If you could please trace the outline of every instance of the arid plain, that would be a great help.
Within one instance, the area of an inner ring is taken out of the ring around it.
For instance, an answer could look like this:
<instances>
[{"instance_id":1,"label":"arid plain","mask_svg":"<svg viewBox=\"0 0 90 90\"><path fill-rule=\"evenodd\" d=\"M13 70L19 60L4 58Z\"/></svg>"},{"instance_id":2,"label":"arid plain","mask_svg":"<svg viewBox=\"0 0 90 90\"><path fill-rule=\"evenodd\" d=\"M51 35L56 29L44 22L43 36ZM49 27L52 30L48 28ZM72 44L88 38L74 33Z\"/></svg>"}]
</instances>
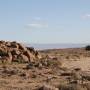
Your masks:
<instances>
[{"instance_id":1,"label":"arid plain","mask_svg":"<svg viewBox=\"0 0 90 90\"><path fill-rule=\"evenodd\" d=\"M85 48L86 47L77 48L59 49L53 49L36 51L34 48L30 47L26 47L19 43L15 42L10 42L0 41L0 80L0 90L90 90L90 51Z\"/></svg>"}]
</instances>

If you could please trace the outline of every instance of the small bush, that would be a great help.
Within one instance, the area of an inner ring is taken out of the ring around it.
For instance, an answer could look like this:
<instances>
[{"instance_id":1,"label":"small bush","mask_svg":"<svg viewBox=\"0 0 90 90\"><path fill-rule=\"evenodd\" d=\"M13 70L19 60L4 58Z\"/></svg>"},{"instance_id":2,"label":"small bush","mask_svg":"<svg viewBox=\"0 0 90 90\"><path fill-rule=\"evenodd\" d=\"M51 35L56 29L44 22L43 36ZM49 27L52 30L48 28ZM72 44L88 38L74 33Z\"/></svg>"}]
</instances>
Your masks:
<instances>
[{"instance_id":1,"label":"small bush","mask_svg":"<svg viewBox=\"0 0 90 90\"><path fill-rule=\"evenodd\" d=\"M0 50L0 56L7 56L7 53L4 51Z\"/></svg>"},{"instance_id":2,"label":"small bush","mask_svg":"<svg viewBox=\"0 0 90 90\"><path fill-rule=\"evenodd\" d=\"M86 87L81 86L83 85L75 84L68 84L66 85L61 85L59 86L59 90L87 90ZM89 90L89 89L88 88L88 90Z\"/></svg>"},{"instance_id":3,"label":"small bush","mask_svg":"<svg viewBox=\"0 0 90 90\"><path fill-rule=\"evenodd\" d=\"M89 45L85 47L85 50L90 51L90 45Z\"/></svg>"}]
</instances>

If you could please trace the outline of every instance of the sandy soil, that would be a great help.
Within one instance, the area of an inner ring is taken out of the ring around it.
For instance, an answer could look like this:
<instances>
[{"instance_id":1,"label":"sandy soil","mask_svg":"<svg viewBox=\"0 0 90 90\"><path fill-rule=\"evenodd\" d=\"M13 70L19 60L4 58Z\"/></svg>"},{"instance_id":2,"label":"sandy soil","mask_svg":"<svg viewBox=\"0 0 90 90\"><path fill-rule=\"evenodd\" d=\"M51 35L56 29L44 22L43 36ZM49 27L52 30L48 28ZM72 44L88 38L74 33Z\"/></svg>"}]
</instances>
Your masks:
<instances>
[{"instance_id":1,"label":"sandy soil","mask_svg":"<svg viewBox=\"0 0 90 90\"><path fill-rule=\"evenodd\" d=\"M90 71L90 58L86 57L88 58L81 58L77 60L64 60L63 63L63 67L67 67L68 69L75 68L80 68L84 71Z\"/></svg>"}]
</instances>

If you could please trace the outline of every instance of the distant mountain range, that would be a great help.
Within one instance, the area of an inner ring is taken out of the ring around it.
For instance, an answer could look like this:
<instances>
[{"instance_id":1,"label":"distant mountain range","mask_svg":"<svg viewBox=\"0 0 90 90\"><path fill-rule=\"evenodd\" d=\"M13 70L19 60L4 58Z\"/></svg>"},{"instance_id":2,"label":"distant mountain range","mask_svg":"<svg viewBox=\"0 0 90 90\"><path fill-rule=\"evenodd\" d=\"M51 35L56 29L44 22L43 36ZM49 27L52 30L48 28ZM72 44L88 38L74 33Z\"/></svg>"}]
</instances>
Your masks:
<instances>
[{"instance_id":1,"label":"distant mountain range","mask_svg":"<svg viewBox=\"0 0 90 90\"><path fill-rule=\"evenodd\" d=\"M67 48L74 48L85 47L86 45L90 45L90 44L26 44L26 46L31 47L33 47L37 50L50 49L54 49Z\"/></svg>"}]
</instances>

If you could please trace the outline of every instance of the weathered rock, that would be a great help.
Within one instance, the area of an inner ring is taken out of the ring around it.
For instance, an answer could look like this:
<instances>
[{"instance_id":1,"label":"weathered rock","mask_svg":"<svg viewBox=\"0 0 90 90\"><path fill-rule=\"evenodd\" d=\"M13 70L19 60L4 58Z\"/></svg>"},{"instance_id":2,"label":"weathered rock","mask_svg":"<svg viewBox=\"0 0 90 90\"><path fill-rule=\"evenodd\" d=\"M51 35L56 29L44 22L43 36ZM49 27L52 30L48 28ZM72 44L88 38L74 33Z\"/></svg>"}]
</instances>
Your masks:
<instances>
[{"instance_id":1,"label":"weathered rock","mask_svg":"<svg viewBox=\"0 0 90 90\"><path fill-rule=\"evenodd\" d=\"M22 54L21 54L19 55L18 56L18 60L20 60L22 62L29 62L29 61L28 57Z\"/></svg>"},{"instance_id":2,"label":"weathered rock","mask_svg":"<svg viewBox=\"0 0 90 90\"><path fill-rule=\"evenodd\" d=\"M21 52L17 49L14 49L11 51L12 55L19 55L20 53Z\"/></svg>"},{"instance_id":3,"label":"weathered rock","mask_svg":"<svg viewBox=\"0 0 90 90\"><path fill-rule=\"evenodd\" d=\"M20 47L17 47L21 50L26 51L28 49L21 44L19 42L18 45Z\"/></svg>"},{"instance_id":4,"label":"weathered rock","mask_svg":"<svg viewBox=\"0 0 90 90\"><path fill-rule=\"evenodd\" d=\"M34 52L35 51L33 47L27 47L27 48L30 52Z\"/></svg>"},{"instance_id":5,"label":"weathered rock","mask_svg":"<svg viewBox=\"0 0 90 90\"><path fill-rule=\"evenodd\" d=\"M11 42L11 47L13 48L17 48L17 50L19 46L18 45L16 42Z\"/></svg>"},{"instance_id":6,"label":"weathered rock","mask_svg":"<svg viewBox=\"0 0 90 90\"><path fill-rule=\"evenodd\" d=\"M23 54L27 56L29 60L29 62L33 62L34 59L35 61L35 56L27 50L27 52L26 50Z\"/></svg>"},{"instance_id":7,"label":"weathered rock","mask_svg":"<svg viewBox=\"0 0 90 90\"><path fill-rule=\"evenodd\" d=\"M17 60L15 61L26 62L32 62L37 58L38 58L39 55L37 51L34 50L34 48L28 48L19 43L18 43L14 41L15 42L10 42L0 41L0 55L1 59L5 59L2 61L6 61L11 62Z\"/></svg>"},{"instance_id":8,"label":"weathered rock","mask_svg":"<svg viewBox=\"0 0 90 90\"><path fill-rule=\"evenodd\" d=\"M17 55L13 55L12 60L12 62L17 62Z\"/></svg>"},{"instance_id":9,"label":"weathered rock","mask_svg":"<svg viewBox=\"0 0 90 90\"><path fill-rule=\"evenodd\" d=\"M4 46L5 42L5 41L1 40L0 43L1 44L3 44Z\"/></svg>"},{"instance_id":10,"label":"weathered rock","mask_svg":"<svg viewBox=\"0 0 90 90\"><path fill-rule=\"evenodd\" d=\"M6 46L9 47L11 46L11 43L10 42L6 42Z\"/></svg>"}]
</instances>

